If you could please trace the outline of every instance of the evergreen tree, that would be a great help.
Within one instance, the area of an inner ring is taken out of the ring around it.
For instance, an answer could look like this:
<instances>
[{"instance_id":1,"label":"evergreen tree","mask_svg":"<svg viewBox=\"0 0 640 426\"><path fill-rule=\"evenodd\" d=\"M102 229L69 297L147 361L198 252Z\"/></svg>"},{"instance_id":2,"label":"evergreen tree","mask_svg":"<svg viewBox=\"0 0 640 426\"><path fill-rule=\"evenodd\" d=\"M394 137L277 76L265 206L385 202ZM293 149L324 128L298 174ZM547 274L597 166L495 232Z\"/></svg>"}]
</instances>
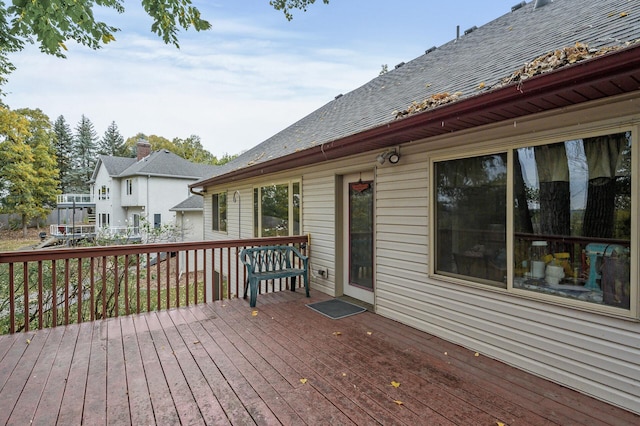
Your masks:
<instances>
[{"instance_id":1,"label":"evergreen tree","mask_svg":"<svg viewBox=\"0 0 640 426\"><path fill-rule=\"evenodd\" d=\"M75 131L73 147L74 155L74 168L71 174L72 176L70 190L75 193L80 193L87 192L88 188L88 183L93 173L96 160L96 144L98 139L97 134L92 123L86 116L82 115L81 119L78 124Z\"/></svg>"},{"instance_id":2,"label":"evergreen tree","mask_svg":"<svg viewBox=\"0 0 640 426\"><path fill-rule=\"evenodd\" d=\"M124 138L120 133L114 120L109 126L106 131L98 146L98 150L99 154L115 156L127 156L127 151Z\"/></svg>"},{"instance_id":3,"label":"evergreen tree","mask_svg":"<svg viewBox=\"0 0 640 426\"><path fill-rule=\"evenodd\" d=\"M62 193L68 193L71 186L71 179L73 151L73 137L71 129L64 117L61 114L55 121L53 130L56 138L55 143L55 148L57 160L57 167L59 171L60 187Z\"/></svg>"}]
</instances>

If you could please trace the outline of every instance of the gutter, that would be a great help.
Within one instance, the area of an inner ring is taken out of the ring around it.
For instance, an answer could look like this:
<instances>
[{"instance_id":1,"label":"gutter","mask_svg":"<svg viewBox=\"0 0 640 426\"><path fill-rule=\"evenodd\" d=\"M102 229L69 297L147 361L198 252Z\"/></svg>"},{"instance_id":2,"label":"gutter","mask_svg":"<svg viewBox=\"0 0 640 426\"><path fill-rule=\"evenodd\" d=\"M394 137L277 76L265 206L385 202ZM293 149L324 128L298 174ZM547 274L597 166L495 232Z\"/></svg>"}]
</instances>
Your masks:
<instances>
[{"instance_id":1,"label":"gutter","mask_svg":"<svg viewBox=\"0 0 640 426\"><path fill-rule=\"evenodd\" d=\"M372 150L386 148L413 141L530 115L620 94L632 92L640 89L640 45L635 45L600 57L587 60L530 78L526 80L463 99L443 106L389 122L367 130L268 161L239 169L195 183L190 188L210 186L268 174L336 159ZM604 83L608 84L608 93L594 87ZM577 93L581 88L591 94L589 98ZM553 95L557 98L555 103L548 101Z\"/></svg>"}]
</instances>

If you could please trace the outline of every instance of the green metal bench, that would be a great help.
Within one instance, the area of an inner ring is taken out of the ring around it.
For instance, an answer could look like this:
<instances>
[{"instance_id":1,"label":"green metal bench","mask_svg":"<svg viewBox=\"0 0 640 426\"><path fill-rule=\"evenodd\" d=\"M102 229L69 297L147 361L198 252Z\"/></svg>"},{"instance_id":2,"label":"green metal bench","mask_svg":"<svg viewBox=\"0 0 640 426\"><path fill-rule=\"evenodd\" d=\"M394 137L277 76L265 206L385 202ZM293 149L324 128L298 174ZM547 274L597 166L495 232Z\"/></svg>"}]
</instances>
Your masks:
<instances>
[{"instance_id":1,"label":"green metal bench","mask_svg":"<svg viewBox=\"0 0 640 426\"><path fill-rule=\"evenodd\" d=\"M260 247L248 248L242 250L240 254L240 259L247 269L247 279L244 289L244 298L246 299L248 286L250 291L250 306L255 308L257 297L259 281L272 279L287 278L292 277L291 287L291 291L295 291L296 281L296 276L302 276L305 287L307 297L310 297L309 291L308 272L308 256L303 256L294 246L264 246ZM295 257L299 259L299 262L294 262ZM296 267L299 263L303 267Z\"/></svg>"}]
</instances>

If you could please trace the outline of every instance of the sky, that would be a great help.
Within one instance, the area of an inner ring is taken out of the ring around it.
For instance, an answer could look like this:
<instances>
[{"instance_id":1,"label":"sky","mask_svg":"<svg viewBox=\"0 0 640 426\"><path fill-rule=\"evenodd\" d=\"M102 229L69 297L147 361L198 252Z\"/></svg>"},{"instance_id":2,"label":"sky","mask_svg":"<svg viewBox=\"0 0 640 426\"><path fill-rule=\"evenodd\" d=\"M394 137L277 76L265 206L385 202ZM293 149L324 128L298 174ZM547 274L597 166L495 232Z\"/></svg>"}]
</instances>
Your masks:
<instances>
[{"instance_id":1,"label":"sky","mask_svg":"<svg viewBox=\"0 0 640 426\"><path fill-rule=\"evenodd\" d=\"M305 12L295 11L291 22L265 0L192 0L213 27L206 32L182 31L179 35L180 48L164 44L150 29L152 22L140 5L140 0L125 0L125 14L98 8L95 13L104 21L119 28L115 41L96 51L68 42L67 59L44 55L33 44L9 57L16 67L3 90L7 93L3 102L11 108L39 108L53 121L62 114L72 129L76 128L83 114L92 121L98 137L102 137L108 126L114 121L125 140L139 133L162 136L170 140L198 135L205 149L218 156L239 154L258 144L342 94L349 92L378 76L384 63L391 69L397 64L415 59L432 46L440 46L455 38L457 25L461 31L489 22L509 12L519 0L331 0L327 6L319 0Z\"/></svg>"}]
</instances>

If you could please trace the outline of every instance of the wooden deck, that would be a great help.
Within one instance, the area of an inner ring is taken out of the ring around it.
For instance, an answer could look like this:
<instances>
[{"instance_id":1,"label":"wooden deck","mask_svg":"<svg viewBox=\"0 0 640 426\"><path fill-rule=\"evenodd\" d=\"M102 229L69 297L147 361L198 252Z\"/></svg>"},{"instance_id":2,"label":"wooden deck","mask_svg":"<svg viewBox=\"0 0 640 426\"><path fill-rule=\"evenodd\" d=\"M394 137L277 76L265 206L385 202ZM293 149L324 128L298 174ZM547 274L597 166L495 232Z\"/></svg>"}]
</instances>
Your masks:
<instances>
[{"instance_id":1,"label":"wooden deck","mask_svg":"<svg viewBox=\"0 0 640 426\"><path fill-rule=\"evenodd\" d=\"M20 334L0 336L0 424L25 425L93 425L258 424L365 425L370 424L445 425L549 425L611 425L640 424L640 417L528 374L429 335L368 312L339 320L329 319L304 306L310 301L300 293L284 292L259 296L255 317L245 300L238 299L210 304ZM329 298L314 291L311 302Z\"/></svg>"}]
</instances>

